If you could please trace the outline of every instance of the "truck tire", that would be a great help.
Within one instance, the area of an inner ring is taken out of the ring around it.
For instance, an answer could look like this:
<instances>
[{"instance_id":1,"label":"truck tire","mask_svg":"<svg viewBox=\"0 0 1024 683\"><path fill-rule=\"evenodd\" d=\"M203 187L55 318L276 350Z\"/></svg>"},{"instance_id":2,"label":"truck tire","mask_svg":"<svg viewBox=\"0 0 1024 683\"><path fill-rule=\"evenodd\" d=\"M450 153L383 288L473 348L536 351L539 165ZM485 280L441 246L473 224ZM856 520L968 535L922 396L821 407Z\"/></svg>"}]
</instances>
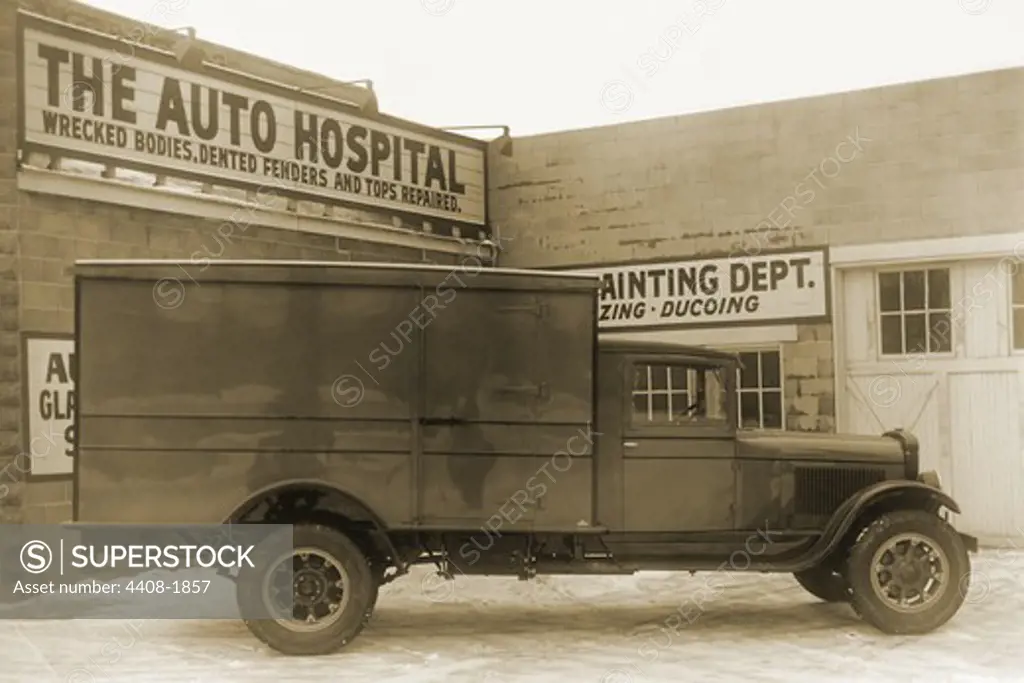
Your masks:
<instances>
[{"instance_id":1,"label":"truck tire","mask_svg":"<svg viewBox=\"0 0 1024 683\"><path fill-rule=\"evenodd\" d=\"M844 573L852 591L851 603L856 612L869 624L887 634L921 634L933 631L947 622L958 610L964 601L970 569L969 556L961 538L953 528L936 514L921 510L899 510L882 515L869 525L854 544L849 554Z\"/></svg>"},{"instance_id":2,"label":"truck tire","mask_svg":"<svg viewBox=\"0 0 1024 683\"><path fill-rule=\"evenodd\" d=\"M278 652L288 655L318 655L329 654L342 648L360 633L371 613L377 587L368 561L357 545L344 534L332 528L320 525L296 525L293 532L294 554L282 560L293 562L295 585L308 587L310 591L301 595L293 593L295 603L294 620L278 619L245 620L246 625L256 638ZM239 576L237 587L240 605L262 605L274 614L279 611L273 603L268 588L274 568L260 562L258 571L251 571Z\"/></svg>"},{"instance_id":3,"label":"truck tire","mask_svg":"<svg viewBox=\"0 0 1024 683\"><path fill-rule=\"evenodd\" d=\"M844 602L848 601L850 596L850 590L845 578L839 573L824 567L815 567L793 574L799 584L812 595L825 602L831 603Z\"/></svg>"}]
</instances>

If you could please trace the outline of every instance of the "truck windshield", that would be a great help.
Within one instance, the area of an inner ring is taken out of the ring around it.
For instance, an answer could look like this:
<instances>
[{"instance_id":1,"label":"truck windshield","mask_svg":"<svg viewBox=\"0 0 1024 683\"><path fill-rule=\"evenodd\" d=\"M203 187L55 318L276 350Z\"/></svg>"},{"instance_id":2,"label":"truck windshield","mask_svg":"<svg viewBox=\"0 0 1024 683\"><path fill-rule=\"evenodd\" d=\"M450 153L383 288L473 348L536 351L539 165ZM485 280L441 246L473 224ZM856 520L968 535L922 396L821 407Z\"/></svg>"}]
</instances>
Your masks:
<instances>
[{"instance_id":1,"label":"truck windshield","mask_svg":"<svg viewBox=\"0 0 1024 683\"><path fill-rule=\"evenodd\" d=\"M724 423L727 419L727 391L723 368L719 367L680 363L661 363L657 364L639 364L634 367L633 398L633 424L663 424Z\"/></svg>"}]
</instances>

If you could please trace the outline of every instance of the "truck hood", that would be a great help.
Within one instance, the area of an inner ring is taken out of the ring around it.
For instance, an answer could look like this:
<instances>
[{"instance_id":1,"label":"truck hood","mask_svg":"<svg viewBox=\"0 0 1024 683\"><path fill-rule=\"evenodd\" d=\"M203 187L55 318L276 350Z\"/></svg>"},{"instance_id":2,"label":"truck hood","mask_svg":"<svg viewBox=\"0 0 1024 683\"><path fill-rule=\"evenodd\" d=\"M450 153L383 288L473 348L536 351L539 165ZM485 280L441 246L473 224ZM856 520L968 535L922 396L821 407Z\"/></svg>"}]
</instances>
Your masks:
<instances>
[{"instance_id":1,"label":"truck hood","mask_svg":"<svg viewBox=\"0 0 1024 683\"><path fill-rule=\"evenodd\" d=\"M896 439L886 436L873 436L802 432L790 432L750 431L740 430L737 436L738 457L742 459L819 460L881 464L898 464L904 461L903 445Z\"/></svg>"}]
</instances>

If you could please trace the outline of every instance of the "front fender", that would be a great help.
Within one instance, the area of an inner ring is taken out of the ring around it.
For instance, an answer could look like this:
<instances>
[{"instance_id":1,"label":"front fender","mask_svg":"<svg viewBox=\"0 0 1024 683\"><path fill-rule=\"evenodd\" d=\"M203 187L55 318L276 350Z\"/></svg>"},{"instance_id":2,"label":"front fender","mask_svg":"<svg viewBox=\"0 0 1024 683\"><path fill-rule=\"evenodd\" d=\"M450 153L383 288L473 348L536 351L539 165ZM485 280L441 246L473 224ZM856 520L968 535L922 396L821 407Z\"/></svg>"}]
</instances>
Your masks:
<instances>
[{"instance_id":1,"label":"front fender","mask_svg":"<svg viewBox=\"0 0 1024 683\"><path fill-rule=\"evenodd\" d=\"M936 513L940 508L944 507L955 513L960 514L960 508L950 496L939 489L919 481L907 480L891 480L877 483L862 490L847 499L833 514L820 537L804 561L800 562L800 570L815 566L835 551L857 521L867 510L877 507L884 511L896 509L934 509Z\"/></svg>"}]
</instances>

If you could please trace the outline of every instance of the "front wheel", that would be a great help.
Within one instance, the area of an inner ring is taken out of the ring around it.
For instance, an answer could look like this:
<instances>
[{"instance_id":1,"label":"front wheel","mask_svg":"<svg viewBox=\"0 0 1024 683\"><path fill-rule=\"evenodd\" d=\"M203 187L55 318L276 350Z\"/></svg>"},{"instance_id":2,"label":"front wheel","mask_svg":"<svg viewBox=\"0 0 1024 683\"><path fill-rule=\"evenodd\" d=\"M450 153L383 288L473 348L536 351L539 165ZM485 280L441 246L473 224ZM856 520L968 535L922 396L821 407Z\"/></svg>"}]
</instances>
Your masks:
<instances>
[{"instance_id":1,"label":"front wheel","mask_svg":"<svg viewBox=\"0 0 1024 683\"><path fill-rule=\"evenodd\" d=\"M935 514L920 510L901 510L882 515L868 526L851 549L844 572L851 589L851 604L863 619L883 632L891 634L920 634L929 632L945 624L958 610L964 601L970 569L968 553L958 533L944 520Z\"/></svg>"},{"instance_id":2,"label":"front wheel","mask_svg":"<svg viewBox=\"0 0 1024 683\"><path fill-rule=\"evenodd\" d=\"M335 652L358 635L366 623L376 597L376 584L368 561L356 544L343 533L321 525L296 525L293 532L293 549L286 555L269 559L264 568L240 578L237 586L240 604L262 604L269 614L281 616L275 619L246 620L246 624L255 637L276 651L290 655L320 655Z\"/></svg>"}]
</instances>

